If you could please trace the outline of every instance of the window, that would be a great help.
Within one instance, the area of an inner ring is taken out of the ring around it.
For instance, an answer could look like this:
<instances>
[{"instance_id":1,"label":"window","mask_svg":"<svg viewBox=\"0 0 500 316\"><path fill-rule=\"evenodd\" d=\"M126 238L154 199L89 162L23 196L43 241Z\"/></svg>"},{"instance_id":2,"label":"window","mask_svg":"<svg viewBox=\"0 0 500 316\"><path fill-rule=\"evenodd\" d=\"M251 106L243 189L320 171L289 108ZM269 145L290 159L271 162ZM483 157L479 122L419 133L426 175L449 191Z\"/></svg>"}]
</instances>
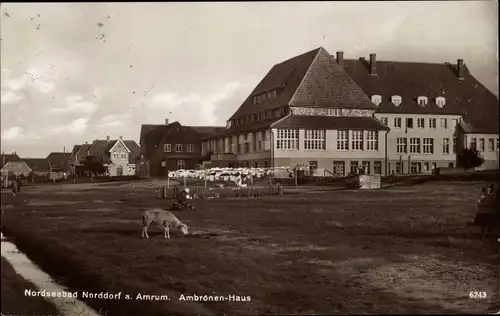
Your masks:
<instances>
[{"instance_id":1,"label":"window","mask_svg":"<svg viewBox=\"0 0 500 316\"><path fill-rule=\"evenodd\" d=\"M394 119L394 127L397 128L401 128L401 118L397 117L395 118Z\"/></svg>"},{"instance_id":2,"label":"window","mask_svg":"<svg viewBox=\"0 0 500 316\"><path fill-rule=\"evenodd\" d=\"M121 153L120 155L120 159L125 160L127 160L128 157L126 156L128 156L127 153Z\"/></svg>"},{"instance_id":3,"label":"window","mask_svg":"<svg viewBox=\"0 0 500 316\"><path fill-rule=\"evenodd\" d=\"M387 126L388 124L388 118L386 117L381 117L381 122L385 125Z\"/></svg>"},{"instance_id":4,"label":"window","mask_svg":"<svg viewBox=\"0 0 500 316\"><path fill-rule=\"evenodd\" d=\"M382 101L382 97L379 95L372 95L371 99L374 104L378 106Z\"/></svg>"},{"instance_id":5,"label":"window","mask_svg":"<svg viewBox=\"0 0 500 316\"><path fill-rule=\"evenodd\" d=\"M351 161L350 164L350 173L357 173L359 169L358 165L358 161Z\"/></svg>"},{"instance_id":6,"label":"window","mask_svg":"<svg viewBox=\"0 0 500 316\"><path fill-rule=\"evenodd\" d=\"M452 147L453 145L452 151L453 149L453 154L456 154L457 150L457 138L455 137L453 137L453 143Z\"/></svg>"},{"instance_id":7,"label":"window","mask_svg":"<svg viewBox=\"0 0 500 316\"><path fill-rule=\"evenodd\" d=\"M182 152L183 151L183 147L182 144L176 144L176 152Z\"/></svg>"},{"instance_id":8,"label":"window","mask_svg":"<svg viewBox=\"0 0 500 316\"><path fill-rule=\"evenodd\" d=\"M341 116L341 114L342 110L338 108L331 108L327 109L327 115L330 116Z\"/></svg>"},{"instance_id":9,"label":"window","mask_svg":"<svg viewBox=\"0 0 500 316\"><path fill-rule=\"evenodd\" d=\"M447 119L445 118L441 118L440 121L440 128L442 129L446 129L448 128L447 123Z\"/></svg>"},{"instance_id":10,"label":"window","mask_svg":"<svg viewBox=\"0 0 500 316\"><path fill-rule=\"evenodd\" d=\"M277 91L276 90L272 90L272 92L271 93L273 98L276 98L277 94Z\"/></svg>"},{"instance_id":11,"label":"window","mask_svg":"<svg viewBox=\"0 0 500 316\"><path fill-rule=\"evenodd\" d=\"M454 168L454 163L453 162L449 162L448 164L448 168Z\"/></svg>"},{"instance_id":12,"label":"window","mask_svg":"<svg viewBox=\"0 0 500 316\"><path fill-rule=\"evenodd\" d=\"M434 118L430 118L429 121L429 128L434 129L436 128L436 119Z\"/></svg>"},{"instance_id":13,"label":"window","mask_svg":"<svg viewBox=\"0 0 500 316\"><path fill-rule=\"evenodd\" d=\"M418 128L423 128L421 129L425 128L425 119L423 118L418 118L417 120L417 124Z\"/></svg>"},{"instance_id":14,"label":"window","mask_svg":"<svg viewBox=\"0 0 500 316\"><path fill-rule=\"evenodd\" d=\"M479 148L478 150L482 152L486 151L485 150L485 140L484 138L480 138L479 141Z\"/></svg>"},{"instance_id":15,"label":"window","mask_svg":"<svg viewBox=\"0 0 500 316\"><path fill-rule=\"evenodd\" d=\"M370 162L368 161L362 161L362 169L363 169L365 174L371 174L370 166Z\"/></svg>"},{"instance_id":16,"label":"window","mask_svg":"<svg viewBox=\"0 0 500 316\"><path fill-rule=\"evenodd\" d=\"M391 101L395 106L399 106L402 102L402 100L401 96L396 95L391 97Z\"/></svg>"},{"instance_id":17,"label":"window","mask_svg":"<svg viewBox=\"0 0 500 316\"><path fill-rule=\"evenodd\" d=\"M396 173L398 174L402 174L402 166L401 162L397 162L396 165Z\"/></svg>"},{"instance_id":18,"label":"window","mask_svg":"<svg viewBox=\"0 0 500 316\"><path fill-rule=\"evenodd\" d=\"M406 128L413 128L413 118L407 118L406 121Z\"/></svg>"},{"instance_id":19,"label":"window","mask_svg":"<svg viewBox=\"0 0 500 316\"><path fill-rule=\"evenodd\" d=\"M380 161L374 161L373 170L374 168L374 174L379 175L383 174L382 173L382 162Z\"/></svg>"},{"instance_id":20,"label":"window","mask_svg":"<svg viewBox=\"0 0 500 316\"><path fill-rule=\"evenodd\" d=\"M424 96L420 96L417 98L417 102L421 107L425 107L426 106L428 102L428 98Z\"/></svg>"},{"instance_id":21,"label":"window","mask_svg":"<svg viewBox=\"0 0 500 316\"><path fill-rule=\"evenodd\" d=\"M345 162L343 161L334 161L333 164L333 171L334 175L341 177L343 177L345 174Z\"/></svg>"},{"instance_id":22,"label":"window","mask_svg":"<svg viewBox=\"0 0 500 316\"><path fill-rule=\"evenodd\" d=\"M436 100L435 101L437 106L441 108L442 107L445 105L446 101L447 100L443 97L436 97Z\"/></svg>"},{"instance_id":23,"label":"window","mask_svg":"<svg viewBox=\"0 0 500 316\"><path fill-rule=\"evenodd\" d=\"M361 130L354 130L353 132L352 130L351 149L354 150L363 150L363 131Z\"/></svg>"},{"instance_id":24,"label":"window","mask_svg":"<svg viewBox=\"0 0 500 316\"><path fill-rule=\"evenodd\" d=\"M337 133L337 150L347 150L349 149L348 142L348 130L338 130Z\"/></svg>"},{"instance_id":25,"label":"window","mask_svg":"<svg viewBox=\"0 0 500 316\"><path fill-rule=\"evenodd\" d=\"M171 144L164 144L164 152L171 152Z\"/></svg>"},{"instance_id":26,"label":"window","mask_svg":"<svg viewBox=\"0 0 500 316\"><path fill-rule=\"evenodd\" d=\"M433 154L434 152L434 139L432 138L424 138L423 141L423 153L426 154Z\"/></svg>"},{"instance_id":27,"label":"window","mask_svg":"<svg viewBox=\"0 0 500 316\"><path fill-rule=\"evenodd\" d=\"M326 149L325 142L325 130L305 130L304 147L304 149L309 150L324 150Z\"/></svg>"},{"instance_id":28,"label":"window","mask_svg":"<svg viewBox=\"0 0 500 316\"><path fill-rule=\"evenodd\" d=\"M309 161L308 166L309 164L309 170L311 174L314 174L314 172L318 167L318 162L316 161Z\"/></svg>"},{"instance_id":29,"label":"window","mask_svg":"<svg viewBox=\"0 0 500 316\"><path fill-rule=\"evenodd\" d=\"M470 147L472 149L477 149L477 140L476 138L472 138L471 140Z\"/></svg>"},{"instance_id":30,"label":"window","mask_svg":"<svg viewBox=\"0 0 500 316\"><path fill-rule=\"evenodd\" d=\"M116 159L114 160L118 159L118 153L117 152L113 152L113 159Z\"/></svg>"},{"instance_id":31,"label":"window","mask_svg":"<svg viewBox=\"0 0 500 316\"><path fill-rule=\"evenodd\" d=\"M493 152L495 149L495 143L493 138L489 138L488 141L488 151Z\"/></svg>"},{"instance_id":32,"label":"window","mask_svg":"<svg viewBox=\"0 0 500 316\"><path fill-rule=\"evenodd\" d=\"M443 138L442 150L443 154L449 154L449 146L450 146L449 142L449 138Z\"/></svg>"},{"instance_id":33,"label":"window","mask_svg":"<svg viewBox=\"0 0 500 316\"><path fill-rule=\"evenodd\" d=\"M430 170L430 166L429 162L424 162L424 171L428 172Z\"/></svg>"},{"instance_id":34,"label":"window","mask_svg":"<svg viewBox=\"0 0 500 316\"><path fill-rule=\"evenodd\" d=\"M398 137L397 140L397 153L406 153L407 151L407 140L406 138Z\"/></svg>"},{"instance_id":35,"label":"window","mask_svg":"<svg viewBox=\"0 0 500 316\"><path fill-rule=\"evenodd\" d=\"M452 119L451 128L454 129L455 129L458 124L458 119Z\"/></svg>"},{"instance_id":36,"label":"window","mask_svg":"<svg viewBox=\"0 0 500 316\"><path fill-rule=\"evenodd\" d=\"M299 148L299 141L298 130L292 129L279 129L277 132L277 149L284 150L298 150Z\"/></svg>"},{"instance_id":37,"label":"window","mask_svg":"<svg viewBox=\"0 0 500 316\"><path fill-rule=\"evenodd\" d=\"M162 166L160 167L166 167L166 161L164 160L162 160L160 165Z\"/></svg>"},{"instance_id":38,"label":"window","mask_svg":"<svg viewBox=\"0 0 500 316\"><path fill-rule=\"evenodd\" d=\"M194 152L194 145L192 144L188 144L187 147L187 152L191 153Z\"/></svg>"},{"instance_id":39,"label":"window","mask_svg":"<svg viewBox=\"0 0 500 316\"><path fill-rule=\"evenodd\" d=\"M421 163L419 162L411 162L410 167L410 173L413 174L420 174L421 172Z\"/></svg>"},{"instance_id":40,"label":"window","mask_svg":"<svg viewBox=\"0 0 500 316\"><path fill-rule=\"evenodd\" d=\"M367 131L367 150L378 150L378 131Z\"/></svg>"},{"instance_id":41,"label":"window","mask_svg":"<svg viewBox=\"0 0 500 316\"><path fill-rule=\"evenodd\" d=\"M420 138L410 138L410 153L416 154L420 154L420 150L421 146L420 142Z\"/></svg>"},{"instance_id":42,"label":"window","mask_svg":"<svg viewBox=\"0 0 500 316\"><path fill-rule=\"evenodd\" d=\"M185 169L185 161L183 160L177 160L177 168L178 170L183 169Z\"/></svg>"}]
</instances>

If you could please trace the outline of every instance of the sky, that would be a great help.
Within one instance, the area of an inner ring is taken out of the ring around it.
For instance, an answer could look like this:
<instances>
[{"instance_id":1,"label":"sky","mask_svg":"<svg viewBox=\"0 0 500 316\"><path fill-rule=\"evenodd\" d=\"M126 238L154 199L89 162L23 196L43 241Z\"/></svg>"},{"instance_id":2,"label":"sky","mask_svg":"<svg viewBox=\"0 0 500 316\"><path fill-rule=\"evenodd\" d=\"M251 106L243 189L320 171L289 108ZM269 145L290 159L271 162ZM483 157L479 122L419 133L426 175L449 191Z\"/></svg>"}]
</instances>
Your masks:
<instances>
[{"instance_id":1,"label":"sky","mask_svg":"<svg viewBox=\"0 0 500 316\"><path fill-rule=\"evenodd\" d=\"M162 124L167 119L186 125L223 125L273 65L318 47L323 47L329 52L344 51L345 58L367 57L376 52L378 60L451 63L462 57L474 76L498 96L498 5L496 1L409 1L401 2L381 1L355 2L277 2L77 3L2 3L0 8L1 126L1 151L7 153L15 151L22 157L43 158L53 151L70 151L73 145L111 137L138 141L141 124Z\"/></svg>"}]
</instances>

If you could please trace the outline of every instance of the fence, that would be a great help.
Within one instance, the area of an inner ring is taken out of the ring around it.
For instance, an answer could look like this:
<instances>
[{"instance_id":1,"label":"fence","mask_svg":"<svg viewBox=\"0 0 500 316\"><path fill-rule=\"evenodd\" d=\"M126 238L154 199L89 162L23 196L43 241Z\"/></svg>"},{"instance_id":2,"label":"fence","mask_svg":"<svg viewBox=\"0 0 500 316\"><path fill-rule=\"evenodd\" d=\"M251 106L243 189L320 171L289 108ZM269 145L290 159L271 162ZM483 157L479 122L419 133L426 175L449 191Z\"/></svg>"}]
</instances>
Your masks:
<instances>
[{"instance_id":1,"label":"fence","mask_svg":"<svg viewBox=\"0 0 500 316\"><path fill-rule=\"evenodd\" d=\"M193 199L208 199L230 197L254 197L277 196L282 196L284 193L283 186L279 185L270 185L266 187L257 187L253 186L247 187L229 188L225 187L207 188L200 186L186 187L190 189L190 194ZM157 199L176 199L184 187L180 186L169 187L165 186L160 186L156 189Z\"/></svg>"}]
</instances>

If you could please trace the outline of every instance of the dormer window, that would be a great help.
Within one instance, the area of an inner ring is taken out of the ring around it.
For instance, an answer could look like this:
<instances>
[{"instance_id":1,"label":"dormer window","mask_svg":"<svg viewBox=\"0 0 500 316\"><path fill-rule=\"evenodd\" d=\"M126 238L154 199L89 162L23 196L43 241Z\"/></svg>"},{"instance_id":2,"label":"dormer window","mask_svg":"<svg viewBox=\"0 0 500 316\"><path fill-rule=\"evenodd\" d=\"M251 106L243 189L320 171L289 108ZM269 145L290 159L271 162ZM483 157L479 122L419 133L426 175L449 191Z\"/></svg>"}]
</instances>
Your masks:
<instances>
[{"instance_id":1,"label":"dormer window","mask_svg":"<svg viewBox=\"0 0 500 316\"><path fill-rule=\"evenodd\" d=\"M436 100L435 101L437 106L441 108L446 104L446 99L443 97L436 97Z\"/></svg>"},{"instance_id":2,"label":"dormer window","mask_svg":"<svg viewBox=\"0 0 500 316\"><path fill-rule=\"evenodd\" d=\"M382 101L382 97L379 95L372 95L371 100L376 106L380 105L380 104Z\"/></svg>"},{"instance_id":3,"label":"dormer window","mask_svg":"<svg viewBox=\"0 0 500 316\"><path fill-rule=\"evenodd\" d=\"M422 107L423 107L427 106L428 100L428 98L424 96L419 96L417 99L417 103Z\"/></svg>"},{"instance_id":4,"label":"dormer window","mask_svg":"<svg viewBox=\"0 0 500 316\"><path fill-rule=\"evenodd\" d=\"M227 129L231 128L232 124L233 123L229 120L230 121L227 121L226 125L226 129Z\"/></svg>"},{"instance_id":5,"label":"dormer window","mask_svg":"<svg viewBox=\"0 0 500 316\"><path fill-rule=\"evenodd\" d=\"M399 106L402 102L402 100L401 96L395 95L391 97L391 101L395 106Z\"/></svg>"}]
</instances>

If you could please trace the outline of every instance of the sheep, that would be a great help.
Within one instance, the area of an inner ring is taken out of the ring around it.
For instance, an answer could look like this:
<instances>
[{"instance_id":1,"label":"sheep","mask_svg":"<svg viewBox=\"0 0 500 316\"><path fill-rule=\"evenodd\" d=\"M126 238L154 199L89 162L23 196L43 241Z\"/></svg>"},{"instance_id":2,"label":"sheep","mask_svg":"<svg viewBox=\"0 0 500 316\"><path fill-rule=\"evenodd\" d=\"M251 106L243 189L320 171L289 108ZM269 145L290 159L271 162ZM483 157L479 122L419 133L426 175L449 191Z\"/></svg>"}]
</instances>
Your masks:
<instances>
[{"instance_id":1,"label":"sheep","mask_svg":"<svg viewBox=\"0 0 500 316\"><path fill-rule=\"evenodd\" d=\"M148 231L149 226L153 223L164 227L164 237L168 239L170 238L169 232L169 228L175 228L182 232L184 235L188 234L188 226L180 221L172 212L166 210L158 209L149 209L143 214L142 219L142 232L141 236L144 237L149 238Z\"/></svg>"}]
</instances>

